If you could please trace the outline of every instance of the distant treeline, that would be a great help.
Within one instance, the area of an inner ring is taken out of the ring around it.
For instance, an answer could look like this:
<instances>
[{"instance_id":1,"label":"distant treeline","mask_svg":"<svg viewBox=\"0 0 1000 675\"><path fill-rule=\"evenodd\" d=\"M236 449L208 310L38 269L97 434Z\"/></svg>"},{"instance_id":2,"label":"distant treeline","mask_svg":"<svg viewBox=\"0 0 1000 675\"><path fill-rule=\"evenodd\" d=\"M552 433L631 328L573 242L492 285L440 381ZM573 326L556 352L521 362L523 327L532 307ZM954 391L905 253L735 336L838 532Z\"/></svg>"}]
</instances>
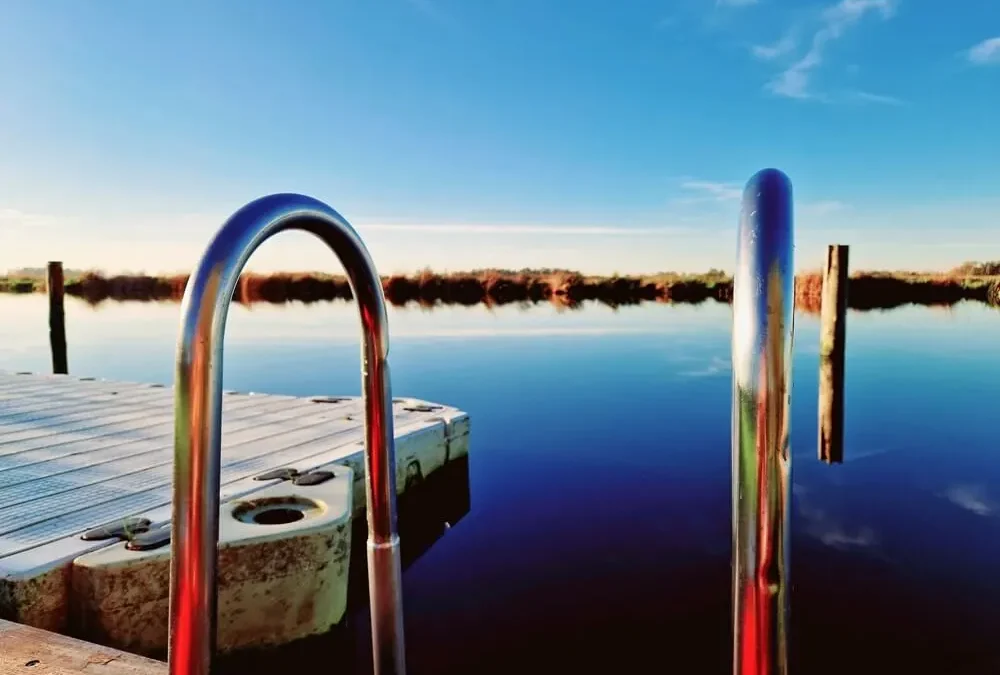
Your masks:
<instances>
[{"instance_id":1,"label":"distant treeline","mask_svg":"<svg viewBox=\"0 0 1000 675\"><path fill-rule=\"evenodd\" d=\"M412 275L395 275L382 278L387 300L394 305L421 304L496 305L549 302L572 307L591 300L614 306L653 302L700 303L709 300L729 303L732 293L732 278L720 269L696 275L666 273L642 276L589 276L565 269L513 270L488 269L461 273L436 273L428 270ZM906 304L949 305L964 300L975 300L1000 305L1000 262L968 263L946 273L859 272L851 276L848 288L849 306L856 309L890 308ZM243 274L233 297L239 303L310 302L352 299L346 277L313 273ZM65 292L95 304L108 300L179 300L183 294L188 276L106 275L95 272L66 272ZM20 270L0 278L0 292L28 293L44 291L44 270ZM822 283L819 273L799 274L796 281L797 308L809 312L819 311Z\"/></svg>"},{"instance_id":2,"label":"distant treeline","mask_svg":"<svg viewBox=\"0 0 1000 675\"><path fill-rule=\"evenodd\" d=\"M1000 277L1000 261L992 262L966 262L950 271L949 274L953 276L987 276Z\"/></svg>"}]
</instances>

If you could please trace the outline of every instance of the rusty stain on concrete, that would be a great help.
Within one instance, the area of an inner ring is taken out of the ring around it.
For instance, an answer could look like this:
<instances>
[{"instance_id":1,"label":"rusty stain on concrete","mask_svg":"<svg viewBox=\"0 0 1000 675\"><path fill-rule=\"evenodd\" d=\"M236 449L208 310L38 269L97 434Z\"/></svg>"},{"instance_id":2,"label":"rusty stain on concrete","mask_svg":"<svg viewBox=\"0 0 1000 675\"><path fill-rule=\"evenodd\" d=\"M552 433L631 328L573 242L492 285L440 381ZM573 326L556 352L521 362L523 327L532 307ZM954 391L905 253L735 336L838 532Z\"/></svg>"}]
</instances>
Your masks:
<instances>
[{"instance_id":1,"label":"rusty stain on concrete","mask_svg":"<svg viewBox=\"0 0 1000 675\"><path fill-rule=\"evenodd\" d=\"M37 576L22 578L0 578L0 618L24 624L53 632L64 632L67 628L70 599L70 570L68 566L61 566Z\"/></svg>"}]
</instances>

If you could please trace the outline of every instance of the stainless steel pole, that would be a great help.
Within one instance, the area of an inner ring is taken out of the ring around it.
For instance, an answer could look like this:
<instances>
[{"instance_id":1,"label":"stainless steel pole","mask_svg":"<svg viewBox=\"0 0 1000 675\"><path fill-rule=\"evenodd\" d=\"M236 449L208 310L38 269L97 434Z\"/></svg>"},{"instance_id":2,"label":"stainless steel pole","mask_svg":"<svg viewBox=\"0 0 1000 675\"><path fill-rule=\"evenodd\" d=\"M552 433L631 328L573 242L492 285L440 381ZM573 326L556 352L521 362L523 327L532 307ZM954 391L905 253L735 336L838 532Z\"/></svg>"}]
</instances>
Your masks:
<instances>
[{"instance_id":1,"label":"stainless steel pole","mask_svg":"<svg viewBox=\"0 0 1000 675\"><path fill-rule=\"evenodd\" d=\"M789 487L790 479L789 424L790 383L794 322L793 212L791 183L781 171L766 169L752 176L742 196L736 272L734 277L732 350L733 370L732 448L734 650L734 675L787 675L788 557Z\"/></svg>"},{"instance_id":2,"label":"stainless steel pole","mask_svg":"<svg viewBox=\"0 0 1000 675\"><path fill-rule=\"evenodd\" d=\"M342 216L323 203L303 195L279 194L257 199L236 212L216 234L188 282L181 307L182 320L176 355L175 388L175 443L168 659L170 675L210 675L216 642L217 599L216 576L220 484L223 358L224 334L229 307L242 270L257 246L280 231L294 229L312 232L336 253L345 269L361 318L361 374L365 416L366 489L368 532L368 560L375 672L379 675L403 675L405 668L399 540L397 531L394 435L388 353L389 342L387 312L380 278L360 237Z\"/></svg>"}]
</instances>

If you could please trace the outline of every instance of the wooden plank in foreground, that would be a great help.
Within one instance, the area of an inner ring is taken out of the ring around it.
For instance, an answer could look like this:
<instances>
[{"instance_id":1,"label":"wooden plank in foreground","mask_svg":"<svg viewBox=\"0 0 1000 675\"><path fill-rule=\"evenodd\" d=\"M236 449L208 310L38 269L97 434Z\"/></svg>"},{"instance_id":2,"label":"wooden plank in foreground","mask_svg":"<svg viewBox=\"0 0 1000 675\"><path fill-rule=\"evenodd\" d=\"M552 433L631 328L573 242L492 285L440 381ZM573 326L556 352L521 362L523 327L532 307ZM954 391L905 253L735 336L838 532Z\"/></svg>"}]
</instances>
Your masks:
<instances>
[{"instance_id":1,"label":"wooden plank in foreground","mask_svg":"<svg viewBox=\"0 0 1000 675\"><path fill-rule=\"evenodd\" d=\"M89 675L167 675L167 664L162 662L100 646L72 638L0 619L0 675L75 675L85 671Z\"/></svg>"}]
</instances>

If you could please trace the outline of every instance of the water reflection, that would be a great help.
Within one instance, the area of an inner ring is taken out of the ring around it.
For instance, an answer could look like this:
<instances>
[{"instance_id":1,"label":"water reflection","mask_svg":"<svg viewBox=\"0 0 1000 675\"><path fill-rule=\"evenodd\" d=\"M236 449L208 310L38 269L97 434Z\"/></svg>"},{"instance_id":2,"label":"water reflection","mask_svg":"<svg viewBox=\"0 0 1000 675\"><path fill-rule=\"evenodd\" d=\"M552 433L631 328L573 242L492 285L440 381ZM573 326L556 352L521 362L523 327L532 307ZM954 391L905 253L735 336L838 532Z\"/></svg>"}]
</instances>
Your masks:
<instances>
[{"instance_id":1,"label":"water reflection","mask_svg":"<svg viewBox=\"0 0 1000 675\"><path fill-rule=\"evenodd\" d=\"M681 671L726 674L730 666L730 308L713 301L700 306L650 304L613 311L600 305L561 314L544 304L525 312L513 307L392 310L394 392L462 407L472 418L468 513L408 567L404 575L410 673L609 672ZM819 317L797 315L791 404L792 491L790 625L791 673L946 673L953 675L1000 672L995 636L1000 627L1000 455L995 433L999 314L978 303L962 303L949 312L921 307L848 314L844 464L827 466L816 459ZM227 388L303 395L359 393L355 307L332 305L234 307L227 331ZM179 315L176 304L109 304L94 310L67 299L67 336L75 374L169 383ZM0 369L46 371L50 366L44 297L0 297ZM311 667L332 653L325 650L295 657L280 667ZM362 638L345 644L363 657L370 645Z\"/></svg>"},{"instance_id":2,"label":"water reflection","mask_svg":"<svg viewBox=\"0 0 1000 675\"><path fill-rule=\"evenodd\" d=\"M956 505L977 515L987 517L995 515L996 509L996 503L988 496L986 485L982 483L974 484L958 484L948 487L942 495Z\"/></svg>"},{"instance_id":3,"label":"water reflection","mask_svg":"<svg viewBox=\"0 0 1000 675\"><path fill-rule=\"evenodd\" d=\"M227 654L219 660L220 675L237 675L248 672L272 673L297 661L307 662L337 654L337 672L372 672L371 650L357 647L370 645L370 618L368 606L368 573L364 542L368 536L364 518L357 518L353 524L348 596L348 614L346 622L338 629L327 635L311 637L279 649L251 650ZM471 506L468 459L460 458L431 475L419 486L399 497L399 531L402 547L402 567L404 572L439 542L469 513Z\"/></svg>"}]
</instances>

